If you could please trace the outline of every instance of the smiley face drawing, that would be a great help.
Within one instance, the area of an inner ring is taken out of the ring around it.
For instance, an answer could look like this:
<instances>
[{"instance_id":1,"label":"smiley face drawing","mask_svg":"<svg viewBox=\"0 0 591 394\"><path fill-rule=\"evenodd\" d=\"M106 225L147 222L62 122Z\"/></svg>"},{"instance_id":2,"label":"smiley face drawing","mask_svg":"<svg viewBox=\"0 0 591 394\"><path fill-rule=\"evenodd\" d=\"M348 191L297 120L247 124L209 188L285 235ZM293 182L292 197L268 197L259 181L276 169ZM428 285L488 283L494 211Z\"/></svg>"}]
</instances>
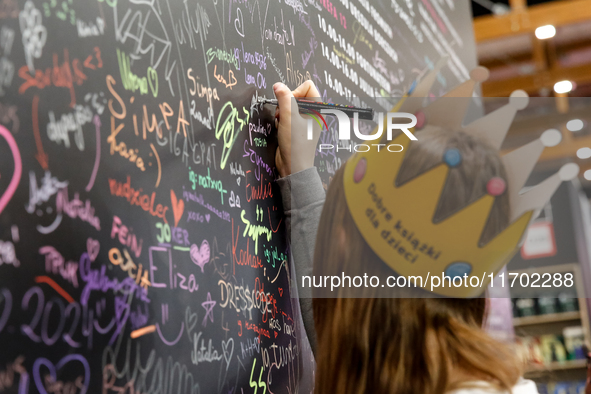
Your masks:
<instances>
[{"instance_id":1,"label":"smiley face drawing","mask_svg":"<svg viewBox=\"0 0 591 394\"><path fill-rule=\"evenodd\" d=\"M68 186L68 181L59 181L56 177L52 176L50 171L46 171L39 185L34 171L29 171L29 202L25 206L26 211L30 214L35 214L42 218L46 213L50 215L54 213L54 208L49 204L47 204L52 197ZM53 222L47 226L37 225L37 230L43 234L48 234L54 231L60 224L62 220L62 212L56 212L56 216Z\"/></svg>"}]
</instances>

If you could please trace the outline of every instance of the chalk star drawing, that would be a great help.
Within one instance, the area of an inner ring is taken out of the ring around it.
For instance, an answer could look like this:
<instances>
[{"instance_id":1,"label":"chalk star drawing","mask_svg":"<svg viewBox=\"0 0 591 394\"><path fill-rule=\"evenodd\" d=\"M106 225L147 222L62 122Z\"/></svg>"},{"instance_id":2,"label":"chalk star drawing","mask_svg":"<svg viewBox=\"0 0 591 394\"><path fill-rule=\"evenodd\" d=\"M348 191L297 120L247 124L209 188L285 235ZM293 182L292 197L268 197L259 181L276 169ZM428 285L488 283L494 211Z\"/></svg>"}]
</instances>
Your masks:
<instances>
[{"instance_id":1,"label":"chalk star drawing","mask_svg":"<svg viewBox=\"0 0 591 394\"><path fill-rule=\"evenodd\" d=\"M206 327L208 318L209 316L209 320L213 323L213 309L216 304L216 301L212 301L210 292L208 292L207 296L207 300L205 301L201 304L204 309L205 309L206 313L202 323L203 326Z\"/></svg>"}]
</instances>

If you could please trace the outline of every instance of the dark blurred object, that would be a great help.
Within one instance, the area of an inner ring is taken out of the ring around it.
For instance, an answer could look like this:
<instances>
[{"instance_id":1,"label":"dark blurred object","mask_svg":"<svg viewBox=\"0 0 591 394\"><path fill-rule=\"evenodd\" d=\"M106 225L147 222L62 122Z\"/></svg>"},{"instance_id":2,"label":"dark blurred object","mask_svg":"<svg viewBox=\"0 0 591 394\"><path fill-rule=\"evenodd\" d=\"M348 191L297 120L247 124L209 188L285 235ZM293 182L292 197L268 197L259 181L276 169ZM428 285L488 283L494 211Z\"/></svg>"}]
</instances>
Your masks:
<instances>
[{"instance_id":1,"label":"dark blurred object","mask_svg":"<svg viewBox=\"0 0 591 394\"><path fill-rule=\"evenodd\" d=\"M560 312L571 312L579 310L578 299L575 294L561 293L558 297L558 307Z\"/></svg>"},{"instance_id":2,"label":"dark blurred object","mask_svg":"<svg viewBox=\"0 0 591 394\"><path fill-rule=\"evenodd\" d=\"M558 307L557 298L553 297L540 297L538 300L538 308L539 314L548 314L557 313L558 311Z\"/></svg>"},{"instance_id":3,"label":"dark blurred object","mask_svg":"<svg viewBox=\"0 0 591 394\"><path fill-rule=\"evenodd\" d=\"M533 298L518 298L515 302L516 307L518 315L518 317L522 317L533 316L537 315L536 300Z\"/></svg>"},{"instance_id":4,"label":"dark blurred object","mask_svg":"<svg viewBox=\"0 0 591 394\"><path fill-rule=\"evenodd\" d=\"M584 330L582 326L575 326L573 327L567 327L563 329L563 335L564 339L565 347L568 353L568 359L571 360L580 359L584 359L586 354L584 347Z\"/></svg>"}]
</instances>

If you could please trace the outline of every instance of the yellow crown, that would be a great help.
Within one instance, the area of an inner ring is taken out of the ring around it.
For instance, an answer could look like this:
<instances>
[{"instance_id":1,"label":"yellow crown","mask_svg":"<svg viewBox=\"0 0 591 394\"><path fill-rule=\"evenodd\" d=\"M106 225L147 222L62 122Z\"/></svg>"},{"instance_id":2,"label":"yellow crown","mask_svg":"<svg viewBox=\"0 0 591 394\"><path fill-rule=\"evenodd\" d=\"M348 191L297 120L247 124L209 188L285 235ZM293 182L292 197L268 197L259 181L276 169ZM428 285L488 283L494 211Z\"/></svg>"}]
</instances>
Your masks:
<instances>
[{"instance_id":1,"label":"yellow crown","mask_svg":"<svg viewBox=\"0 0 591 394\"><path fill-rule=\"evenodd\" d=\"M511 212L510 224L484 245L479 242L496 197L494 192L485 195L436 224L433 219L451 166L442 159L441 164L401 185L395 182L411 141L402 133L390 142L405 147L401 153L390 153L383 149L357 153L347 161L344 174L344 187L347 204L354 221L365 240L375 253L399 275L422 277L424 283L428 276L478 276L481 287L462 286L456 287L446 285L432 290L437 294L456 297L473 297L482 293L489 282L491 273L496 274L510 259L517 249L528 226L548 201L562 181L573 179L578 173L578 166L573 163L565 164L560 171L525 193L520 192L545 146L553 146L560 142L560 133L556 130L547 130L540 138L501 157L507 173L507 186L504 192L508 193ZM487 79L488 71L481 67L472 71L470 79L424 109L416 101L406 100L393 111L416 113L421 111L431 124L446 128L453 128L476 134L487 140L491 146L499 149L517 111L527 106L528 98L524 91L513 92L507 105L479 119L465 127L461 126L475 83ZM441 61L416 87L409 97L425 97L442 63ZM453 102L453 109L445 102L447 97L464 98Z\"/></svg>"}]
</instances>

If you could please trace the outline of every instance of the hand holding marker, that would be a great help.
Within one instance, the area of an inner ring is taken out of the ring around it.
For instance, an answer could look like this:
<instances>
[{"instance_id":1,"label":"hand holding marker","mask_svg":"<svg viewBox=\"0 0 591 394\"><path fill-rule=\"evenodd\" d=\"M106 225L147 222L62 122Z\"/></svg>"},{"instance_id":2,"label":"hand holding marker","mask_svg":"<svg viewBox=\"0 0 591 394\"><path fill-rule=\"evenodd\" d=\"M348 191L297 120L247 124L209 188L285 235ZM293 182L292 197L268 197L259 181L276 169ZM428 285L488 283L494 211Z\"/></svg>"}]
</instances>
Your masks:
<instances>
[{"instance_id":1,"label":"hand holding marker","mask_svg":"<svg viewBox=\"0 0 591 394\"><path fill-rule=\"evenodd\" d=\"M327 109L329 110L336 109L345 113L348 117L353 118L355 113L358 113L359 119L373 120L374 110L370 108L362 108L348 105L320 102L302 98L295 98L301 114L308 114L311 112L320 115L319 111ZM274 99L258 98L259 103L265 104L278 105L278 100Z\"/></svg>"},{"instance_id":2,"label":"hand holding marker","mask_svg":"<svg viewBox=\"0 0 591 394\"><path fill-rule=\"evenodd\" d=\"M336 109L341 111L346 114L349 118L354 118L356 112L359 119L368 120L373 120L374 114L374 110L370 108L364 108L347 105L316 101L306 98L294 97L298 105L300 114L307 114L309 115L314 114L322 118L322 114L318 111ZM276 99L258 98L258 102L261 104L268 104L278 106L280 101ZM403 98L406 98L414 89L417 83L417 80L415 80ZM447 58L442 58L438 64L443 62ZM326 122L324 122L327 128Z\"/></svg>"},{"instance_id":3,"label":"hand holding marker","mask_svg":"<svg viewBox=\"0 0 591 394\"><path fill-rule=\"evenodd\" d=\"M304 98L294 97L298 106L300 114L309 115L314 118L322 129L322 126L316 116L320 118L328 131L328 126L322 115L322 110L332 110L336 109L346 114L349 118L353 118L357 112L359 119L373 120L374 110L370 108L363 108L347 105L346 105L315 101ZM277 99L258 98L258 102L262 104L269 104L278 106L279 104ZM312 139L311 130L309 130L308 139ZM332 115L330 112L323 114L327 115Z\"/></svg>"},{"instance_id":4,"label":"hand holding marker","mask_svg":"<svg viewBox=\"0 0 591 394\"><path fill-rule=\"evenodd\" d=\"M374 112L371 108L360 108L348 105L343 105L314 101L320 94L312 81L308 80L293 91L284 84L279 82L273 85L274 93L277 99L258 98L258 104L269 104L277 106L275 114L275 125L278 131L278 140L279 144L276 154L276 165L281 178L314 166L315 149L322 128L321 119L327 129L329 128L318 110L339 110L350 118L354 118L356 112L359 119L373 120ZM288 107L292 106L292 99L296 99L299 109L299 114L294 114L295 118L291 115L291 110L283 111L284 115L280 116L279 106ZM310 136L311 129L307 125L306 120L300 115L308 115L315 119L320 129L315 127ZM295 156L296 160L292 163L292 150L300 153Z\"/></svg>"},{"instance_id":5,"label":"hand holding marker","mask_svg":"<svg viewBox=\"0 0 591 394\"><path fill-rule=\"evenodd\" d=\"M292 113L293 99L302 99L313 100L321 95L312 81L308 80L292 91L284 84L278 82L272 86L277 101L270 101L276 105L275 116L275 125L277 129L278 146L276 152L276 165L279 175L283 177L306 169L314 166L315 149L321 134L321 121L317 118L318 127L313 126L311 139L309 134L308 119L297 112ZM292 158L292 151L297 153ZM313 112L309 111L312 116L316 117ZM259 100L263 104L267 100Z\"/></svg>"}]
</instances>

